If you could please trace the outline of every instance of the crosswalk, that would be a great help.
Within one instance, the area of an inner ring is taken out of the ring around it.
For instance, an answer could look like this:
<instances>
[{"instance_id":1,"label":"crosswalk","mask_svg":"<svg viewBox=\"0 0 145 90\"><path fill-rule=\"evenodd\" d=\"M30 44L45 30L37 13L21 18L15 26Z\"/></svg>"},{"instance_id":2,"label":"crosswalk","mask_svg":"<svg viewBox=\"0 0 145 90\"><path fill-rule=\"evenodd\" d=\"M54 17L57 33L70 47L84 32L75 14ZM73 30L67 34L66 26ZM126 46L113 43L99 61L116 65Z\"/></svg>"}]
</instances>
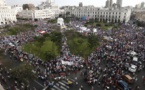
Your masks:
<instances>
[{"instance_id":1,"label":"crosswalk","mask_svg":"<svg viewBox=\"0 0 145 90\"><path fill-rule=\"evenodd\" d=\"M52 89L51 87L51 90L69 90L70 87L68 85L66 80L63 80L59 81L56 83L55 84ZM70 81L75 82L75 80L71 79L69 79Z\"/></svg>"}]
</instances>

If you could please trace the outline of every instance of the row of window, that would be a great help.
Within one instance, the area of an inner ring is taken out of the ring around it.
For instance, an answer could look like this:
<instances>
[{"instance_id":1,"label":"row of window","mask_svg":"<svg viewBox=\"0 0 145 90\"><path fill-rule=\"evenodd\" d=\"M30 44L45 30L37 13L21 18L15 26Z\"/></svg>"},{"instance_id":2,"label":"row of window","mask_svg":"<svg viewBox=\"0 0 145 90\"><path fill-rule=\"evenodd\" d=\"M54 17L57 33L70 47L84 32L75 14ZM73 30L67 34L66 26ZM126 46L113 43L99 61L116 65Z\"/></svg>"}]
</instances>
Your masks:
<instances>
[{"instance_id":1,"label":"row of window","mask_svg":"<svg viewBox=\"0 0 145 90\"><path fill-rule=\"evenodd\" d=\"M10 17L17 16L15 14L0 14L0 17Z\"/></svg>"},{"instance_id":2,"label":"row of window","mask_svg":"<svg viewBox=\"0 0 145 90\"><path fill-rule=\"evenodd\" d=\"M112 15L117 14L115 15L119 14L120 16L121 12L95 12L85 11L77 12L79 11L75 11L71 13L87 13L100 14L114 14ZM126 13L125 12L125 14L126 14Z\"/></svg>"},{"instance_id":3,"label":"row of window","mask_svg":"<svg viewBox=\"0 0 145 90\"><path fill-rule=\"evenodd\" d=\"M108 13L94 12L71 12L74 14L92 14L105 15L121 15L121 13L116 13L112 12ZM126 15L126 13L123 14Z\"/></svg>"},{"instance_id":4,"label":"row of window","mask_svg":"<svg viewBox=\"0 0 145 90\"><path fill-rule=\"evenodd\" d=\"M92 16L88 15L87 16L91 18L105 18L103 19L109 18L113 18L117 19L118 18L122 18L119 16L105 16L107 17L103 16L94 15ZM84 16L80 15L76 15L78 17L82 17L87 15L83 15ZM126 17L127 16L122 17L125 19Z\"/></svg>"},{"instance_id":5,"label":"row of window","mask_svg":"<svg viewBox=\"0 0 145 90\"><path fill-rule=\"evenodd\" d=\"M91 15L87 14L85 15L77 14L73 14L79 17L87 16L90 17L109 17L116 18L114 17L119 18L122 16L118 16L106 15ZM126 18L126 16L124 16L122 17Z\"/></svg>"}]
</instances>

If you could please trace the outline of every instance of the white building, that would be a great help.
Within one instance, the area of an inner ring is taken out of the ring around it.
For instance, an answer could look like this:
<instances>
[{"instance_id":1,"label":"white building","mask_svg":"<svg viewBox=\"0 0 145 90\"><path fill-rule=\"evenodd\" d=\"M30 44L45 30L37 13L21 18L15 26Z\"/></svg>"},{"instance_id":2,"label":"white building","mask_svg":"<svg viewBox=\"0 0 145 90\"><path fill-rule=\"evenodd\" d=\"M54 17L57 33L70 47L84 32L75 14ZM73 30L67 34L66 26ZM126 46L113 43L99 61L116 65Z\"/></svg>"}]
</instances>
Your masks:
<instances>
[{"instance_id":1,"label":"white building","mask_svg":"<svg viewBox=\"0 0 145 90\"><path fill-rule=\"evenodd\" d=\"M11 7L13 8L11 9L14 9L17 16L18 12L20 12L23 10L22 6L19 6L15 5Z\"/></svg>"},{"instance_id":2,"label":"white building","mask_svg":"<svg viewBox=\"0 0 145 90\"><path fill-rule=\"evenodd\" d=\"M19 18L29 19L33 20L36 19L34 20L38 19L37 20L45 19L49 19L56 18L54 17L55 13L48 9L44 9L42 10L24 10L18 13Z\"/></svg>"},{"instance_id":3,"label":"white building","mask_svg":"<svg viewBox=\"0 0 145 90\"><path fill-rule=\"evenodd\" d=\"M66 12L70 12L70 14L72 14L79 18L81 18L85 16L86 17L92 18L94 19L98 19L100 21L115 22L128 22L130 19L131 13L131 9L115 9L101 8L97 8L93 6L85 6L83 7L75 7L66 9L65 8Z\"/></svg>"},{"instance_id":4,"label":"white building","mask_svg":"<svg viewBox=\"0 0 145 90\"><path fill-rule=\"evenodd\" d=\"M61 11L58 6L59 5L56 5L54 0L46 0L46 2L43 2L39 5L38 6L39 10L48 9L55 13L55 17L58 17L61 12Z\"/></svg>"},{"instance_id":5,"label":"white building","mask_svg":"<svg viewBox=\"0 0 145 90\"><path fill-rule=\"evenodd\" d=\"M33 19L37 20L36 19L38 20L43 19L54 19L54 18L59 16L57 15L59 15L61 10L59 8L57 5L55 5L54 1L50 0L45 1L47 2L43 2L39 5L38 6L38 10L22 10L22 11L18 13L19 18L31 19L35 20Z\"/></svg>"},{"instance_id":6,"label":"white building","mask_svg":"<svg viewBox=\"0 0 145 90\"><path fill-rule=\"evenodd\" d=\"M14 9L11 9L11 6L6 6L5 1L6 0L0 0L0 25L10 24L16 22L17 21L15 11Z\"/></svg>"}]
</instances>

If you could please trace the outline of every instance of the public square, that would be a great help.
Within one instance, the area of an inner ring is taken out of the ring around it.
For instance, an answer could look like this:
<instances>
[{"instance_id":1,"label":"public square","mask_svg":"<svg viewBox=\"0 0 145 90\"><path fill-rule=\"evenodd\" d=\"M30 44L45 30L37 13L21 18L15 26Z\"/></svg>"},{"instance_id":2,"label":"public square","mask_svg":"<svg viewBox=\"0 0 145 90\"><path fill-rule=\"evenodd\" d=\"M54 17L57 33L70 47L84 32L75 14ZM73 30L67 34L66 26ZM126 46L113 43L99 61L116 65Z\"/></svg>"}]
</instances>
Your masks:
<instances>
[{"instance_id":1,"label":"public square","mask_svg":"<svg viewBox=\"0 0 145 90\"><path fill-rule=\"evenodd\" d=\"M103 0L99 2L94 0L87 2L86 0L82 1L78 0L75 2L63 0L61 2L57 0L46 0L41 2L36 1L32 3L23 0L19 2L16 0L12 1L4 0L0 0L0 90L145 90L145 2L141 0L136 1L124 0ZM76 3L80 3L77 6ZM60 7L57 5L58 3Z\"/></svg>"}]
</instances>

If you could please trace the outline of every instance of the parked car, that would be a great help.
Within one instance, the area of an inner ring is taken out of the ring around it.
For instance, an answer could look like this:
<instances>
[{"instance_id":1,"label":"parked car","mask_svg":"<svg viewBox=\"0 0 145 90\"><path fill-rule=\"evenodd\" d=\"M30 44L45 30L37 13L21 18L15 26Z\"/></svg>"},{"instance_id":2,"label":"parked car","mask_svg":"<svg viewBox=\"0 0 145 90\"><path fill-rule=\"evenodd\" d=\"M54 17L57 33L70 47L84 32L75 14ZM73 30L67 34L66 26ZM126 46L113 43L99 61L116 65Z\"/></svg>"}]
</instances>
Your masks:
<instances>
[{"instance_id":1,"label":"parked car","mask_svg":"<svg viewBox=\"0 0 145 90\"><path fill-rule=\"evenodd\" d=\"M129 75L124 75L122 76L123 80L124 80L128 83L131 84L135 83L134 82L133 78Z\"/></svg>"},{"instance_id":2,"label":"parked car","mask_svg":"<svg viewBox=\"0 0 145 90\"><path fill-rule=\"evenodd\" d=\"M117 81L117 85L116 86L121 90L130 90L129 86L128 85L125 81L122 80L118 80L120 81Z\"/></svg>"},{"instance_id":3,"label":"parked car","mask_svg":"<svg viewBox=\"0 0 145 90\"><path fill-rule=\"evenodd\" d=\"M129 68L129 71L133 73L135 73L137 70L137 66L133 64L131 64Z\"/></svg>"}]
</instances>

